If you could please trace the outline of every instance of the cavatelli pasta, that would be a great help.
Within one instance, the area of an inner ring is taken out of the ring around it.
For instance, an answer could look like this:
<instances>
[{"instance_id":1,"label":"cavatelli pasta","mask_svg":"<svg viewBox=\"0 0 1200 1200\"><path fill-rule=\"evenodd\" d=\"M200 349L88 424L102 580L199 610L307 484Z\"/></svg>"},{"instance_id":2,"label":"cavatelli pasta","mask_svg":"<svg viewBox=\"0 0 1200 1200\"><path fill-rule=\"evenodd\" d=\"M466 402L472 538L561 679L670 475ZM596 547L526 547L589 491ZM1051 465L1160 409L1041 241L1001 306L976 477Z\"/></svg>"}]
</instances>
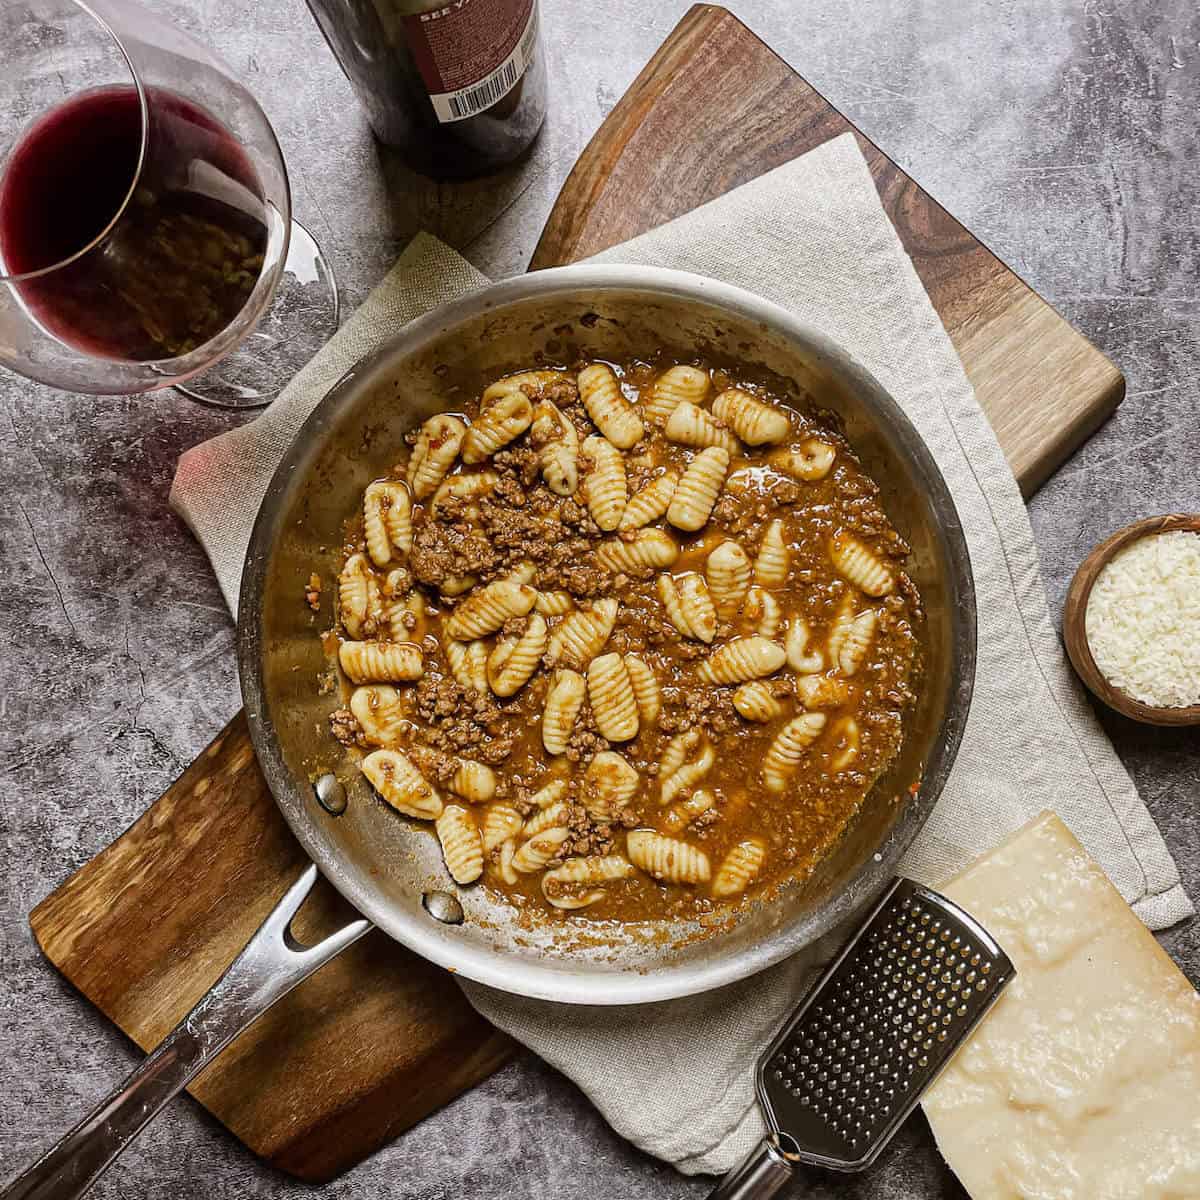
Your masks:
<instances>
[{"instance_id":1,"label":"cavatelli pasta","mask_svg":"<svg viewBox=\"0 0 1200 1200\"><path fill-rule=\"evenodd\" d=\"M705 574L711 596L719 617L725 621L731 620L739 612L751 584L752 567L749 558L737 542L727 539L710 552L706 561Z\"/></svg>"},{"instance_id":2,"label":"cavatelli pasta","mask_svg":"<svg viewBox=\"0 0 1200 1200\"><path fill-rule=\"evenodd\" d=\"M653 670L642 658L627 653L623 659L633 687L641 725L647 727L655 725L661 710L661 691L658 679Z\"/></svg>"},{"instance_id":3,"label":"cavatelli pasta","mask_svg":"<svg viewBox=\"0 0 1200 1200\"><path fill-rule=\"evenodd\" d=\"M634 875L636 870L624 856L614 855L571 858L558 867L548 871L542 877L542 891L548 902L555 907L566 910L576 910L598 902L607 894L603 886Z\"/></svg>"},{"instance_id":4,"label":"cavatelli pasta","mask_svg":"<svg viewBox=\"0 0 1200 1200\"><path fill-rule=\"evenodd\" d=\"M563 800L567 796L569 789L569 784L567 780L562 778L555 778L545 784L530 798L530 802L540 809L549 808Z\"/></svg>"},{"instance_id":5,"label":"cavatelli pasta","mask_svg":"<svg viewBox=\"0 0 1200 1200\"><path fill-rule=\"evenodd\" d=\"M338 591L339 613L343 627L351 638L359 639L375 632L375 611L379 606L379 587L365 556L356 552L347 559L340 572Z\"/></svg>"},{"instance_id":6,"label":"cavatelli pasta","mask_svg":"<svg viewBox=\"0 0 1200 1200\"><path fill-rule=\"evenodd\" d=\"M736 843L727 854L718 868L712 882L712 894L718 898L726 898L743 893L761 870L766 858L766 847L764 842L757 838L749 838Z\"/></svg>"},{"instance_id":7,"label":"cavatelli pasta","mask_svg":"<svg viewBox=\"0 0 1200 1200\"><path fill-rule=\"evenodd\" d=\"M570 836L568 828L556 826L527 839L518 845L512 857L511 866L516 872L524 874L533 873L544 869L555 856L562 845Z\"/></svg>"},{"instance_id":8,"label":"cavatelli pasta","mask_svg":"<svg viewBox=\"0 0 1200 1200\"><path fill-rule=\"evenodd\" d=\"M550 490L560 496L573 496L579 484L579 437L574 425L550 400L543 400L535 407L530 439L538 454L542 476Z\"/></svg>"},{"instance_id":9,"label":"cavatelli pasta","mask_svg":"<svg viewBox=\"0 0 1200 1200\"><path fill-rule=\"evenodd\" d=\"M865 661L874 638L878 624L878 613L873 609L867 609L857 615L838 620L830 633L830 656L833 663L842 674L849 677L855 675Z\"/></svg>"},{"instance_id":10,"label":"cavatelli pasta","mask_svg":"<svg viewBox=\"0 0 1200 1200\"><path fill-rule=\"evenodd\" d=\"M363 508L364 536L370 558L377 567L386 567L397 558L407 554L411 549L413 536L410 493L404 483L393 481L375 481L364 492Z\"/></svg>"},{"instance_id":11,"label":"cavatelli pasta","mask_svg":"<svg viewBox=\"0 0 1200 1200\"><path fill-rule=\"evenodd\" d=\"M564 802L560 801L531 814L525 821L522 828L521 837L527 839L534 837L547 830L559 826L567 826L569 817L569 806Z\"/></svg>"},{"instance_id":12,"label":"cavatelli pasta","mask_svg":"<svg viewBox=\"0 0 1200 1200\"><path fill-rule=\"evenodd\" d=\"M459 418L443 413L431 417L422 425L411 454L408 467L407 481L415 499L423 500L433 495L450 470L459 455L467 429Z\"/></svg>"},{"instance_id":13,"label":"cavatelli pasta","mask_svg":"<svg viewBox=\"0 0 1200 1200\"><path fill-rule=\"evenodd\" d=\"M520 636L505 638L497 643L488 659L488 681L492 691L500 697L511 697L532 678L546 649L548 630L546 620L539 614L533 613L528 616L525 630Z\"/></svg>"},{"instance_id":14,"label":"cavatelli pasta","mask_svg":"<svg viewBox=\"0 0 1200 1200\"><path fill-rule=\"evenodd\" d=\"M640 782L639 772L623 757L614 751L604 750L594 756L585 773L583 795L583 802L590 816L601 822L610 822L617 818L620 811L636 793Z\"/></svg>"},{"instance_id":15,"label":"cavatelli pasta","mask_svg":"<svg viewBox=\"0 0 1200 1200\"><path fill-rule=\"evenodd\" d=\"M446 575L438 584L438 589L442 596L454 598L467 592L477 585L479 581L476 575Z\"/></svg>"},{"instance_id":16,"label":"cavatelli pasta","mask_svg":"<svg viewBox=\"0 0 1200 1200\"><path fill-rule=\"evenodd\" d=\"M782 519L776 518L769 523L763 535L754 564L754 580L760 586L766 588L782 587L787 582L790 559L790 553L784 540Z\"/></svg>"},{"instance_id":17,"label":"cavatelli pasta","mask_svg":"<svg viewBox=\"0 0 1200 1200\"><path fill-rule=\"evenodd\" d=\"M613 631L620 603L614 598L605 598L594 603L591 609L582 610L569 614L552 633L547 648L547 655L551 662L581 670L585 669L604 646Z\"/></svg>"},{"instance_id":18,"label":"cavatelli pasta","mask_svg":"<svg viewBox=\"0 0 1200 1200\"><path fill-rule=\"evenodd\" d=\"M805 751L818 737L826 724L825 714L806 712L788 722L778 733L767 750L762 763L762 780L768 791L778 794L784 791L790 778L796 773Z\"/></svg>"},{"instance_id":19,"label":"cavatelli pasta","mask_svg":"<svg viewBox=\"0 0 1200 1200\"><path fill-rule=\"evenodd\" d=\"M821 674L802 675L795 683L796 696L803 707L812 710L823 708L837 707L849 701L849 687L845 680Z\"/></svg>"},{"instance_id":20,"label":"cavatelli pasta","mask_svg":"<svg viewBox=\"0 0 1200 1200\"><path fill-rule=\"evenodd\" d=\"M891 570L869 547L852 535L843 531L834 535L829 542L829 555L835 569L847 580L869 596L878 597L888 594L894 589L895 579Z\"/></svg>"},{"instance_id":21,"label":"cavatelli pasta","mask_svg":"<svg viewBox=\"0 0 1200 1200\"><path fill-rule=\"evenodd\" d=\"M519 834L523 825L523 820L519 812L511 805L505 802L498 802L489 806L484 815L481 832L484 853L490 853L495 847Z\"/></svg>"},{"instance_id":22,"label":"cavatelli pasta","mask_svg":"<svg viewBox=\"0 0 1200 1200\"><path fill-rule=\"evenodd\" d=\"M660 804L664 805L669 804L678 796L692 788L708 774L715 762L715 753L710 743L702 738L698 751L694 757L688 757L668 774L663 774L660 770Z\"/></svg>"},{"instance_id":23,"label":"cavatelli pasta","mask_svg":"<svg viewBox=\"0 0 1200 1200\"><path fill-rule=\"evenodd\" d=\"M667 512L679 480L679 473L673 470L669 470L650 481L629 499L619 523L619 529L623 530L640 528L657 519Z\"/></svg>"},{"instance_id":24,"label":"cavatelli pasta","mask_svg":"<svg viewBox=\"0 0 1200 1200\"><path fill-rule=\"evenodd\" d=\"M567 372L551 369L538 369L518 372L502 378L489 385L481 395L481 408L485 410L505 395L514 392L522 392L536 396L538 392L551 384L569 379Z\"/></svg>"},{"instance_id":25,"label":"cavatelli pasta","mask_svg":"<svg viewBox=\"0 0 1200 1200\"><path fill-rule=\"evenodd\" d=\"M661 529L652 528L640 530L628 541L620 537L605 541L596 549L596 561L611 572L644 577L672 565L678 557L679 549L673 537Z\"/></svg>"},{"instance_id":26,"label":"cavatelli pasta","mask_svg":"<svg viewBox=\"0 0 1200 1200\"><path fill-rule=\"evenodd\" d=\"M565 753L577 717L586 696L586 683L584 677L576 671L564 668L554 671L546 696L542 721L542 734L543 746L548 754L556 756Z\"/></svg>"},{"instance_id":27,"label":"cavatelli pasta","mask_svg":"<svg viewBox=\"0 0 1200 1200\"><path fill-rule=\"evenodd\" d=\"M402 813L419 819L434 820L442 813L443 804L438 792L426 780L409 758L400 751L381 749L368 754L360 763L363 773L379 795L393 808Z\"/></svg>"},{"instance_id":28,"label":"cavatelli pasta","mask_svg":"<svg viewBox=\"0 0 1200 1200\"><path fill-rule=\"evenodd\" d=\"M710 378L708 372L694 366L678 365L667 369L652 383L643 411L647 419L657 426L663 426L680 403L687 402L698 407L704 401L710 386Z\"/></svg>"},{"instance_id":29,"label":"cavatelli pasta","mask_svg":"<svg viewBox=\"0 0 1200 1200\"><path fill-rule=\"evenodd\" d=\"M619 449L628 449L637 443L644 435L643 423L635 408L625 399L615 374L607 364L594 363L580 370L577 380L580 397L592 421L611 444Z\"/></svg>"},{"instance_id":30,"label":"cavatelli pasta","mask_svg":"<svg viewBox=\"0 0 1200 1200\"><path fill-rule=\"evenodd\" d=\"M501 881L511 886L517 883L519 877L513 865L518 839L514 837L500 842L498 854L494 856L496 865L496 874Z\"/></svg>"},{"instance_id":31,"label":"cavatelli pasta","mask_svg":"<svg viewBox=\"0 0 1200 1200\"><path fill-rule=\"evenodd\" d=\"M627 834L626 847L630 860L637 866L660 881L674 883L706 883L711 875L710 861L704 851L689 843L662 835L652 830L638 829Z\"/></svg>"},{"instance_id":32,"label":"cavatelli pasta","mask_svg":"<svg viewBox=\"0 0 1200 1200\"><path fill-rule=\"evenodd\" d=\"M469 640L482 637L494 632L512 617L523 617L531 611L536 599L536 590L528 585L502 580L487 585L471 595L456 608L446 623L446 635L457 640Z\"/></svg>"},{"instance_id":33,"label":"cavatelli pasta","mask_svg":"<svg viewBox=\"0 0 1200 1200\"><path fill-rule=\"evenodd\" d=\"M770 684L758 680L742 684L736 688L732 696L733 705L739 714L746 720L761 723L766 723L782 715L785 710L782 700L774 694Z\"/></svg>"},{"instance_id":34,"label":"cavatelli pasta","mask_svg":"<svg viewBox=\"0 0 1200 1200\"><path fill-rule=\"evenodd\" d=\"M581 459L586 469L584 480L584 495L588 509L597 526L602 530L610 532L618 528L625 509L628 497L624 462L620 452L604 436L592 435L584 440L581 449Z\"/></svg>"},{"instance_id":35,"label":"cavatelli pasta","mask_svg":"<svg viewBox=\"0 0 1200 1200\"><path fill-rule=\"evenodd\" d=\"M671 738L661 755L658 767L658 778L666 778L677 770L689 756L695 753L702 745L704 737L698 730L690 729Z\"/></svg>"},{"instance_id":36,"label":"cavatelli pasta","mask_svg":"<svg viewBox=\"0 0 1200 1200\"><path fill-rule=\"evenodd\" d=\"M431 510L434 516L441 517L454 501L464 502L466 515L472 520L478 519L479 508L476 502L489 495L499 482L499 474L490 468L476 471L454 474L445 479L437 488L431 503Z\"/></svg>"},{"instance_id":37,"label":"cavatelli pasta","mask_svg":"<svg viewBox=\"0 0 1200 1200\"><path fill-rule=\"evenodd\" d=\"M631 679L622 657L616 653L608 653L593 659L587 670L588 696L596 726L602 736L611 742L626 741L636 737L639 727L639 713Z\"/></svg>"},{"instance_id":38,"label":"cavatelli pasta","mask_svg":"<svg viewBox=\"0 0 1200 1200\"><path fill-rule=\"evenodd\" d=\"M687 401L683 401L672 411L664 426L664 433L667 439L680 444L699 448L710 447L720 447L732 458L740 452L740 446L737 438L706 411Z\"/></svg>"},{"instance_id":39,"label":"cavatelli pasta","mask_svg":"<svg viewBox=\"0 0 1200 1200\"><path fill-rule=\"evenodd\" d=\"M487 667L488 651L486 643L481 640L466 642L447 640L444 645L451 672L456 682L463 688L473 689L482 695L488 691Z\"/></svg>"},{"instance_id":40,"label":"cavatelli pasta","mask_svg":"<svg viewBox=\"0 0 1200 1200\"><path fill-rule=\"evenodd\" d=\"M709 446L698 454L687 467L674 492L667 513L667 521L677 528L690 532L698 531L706 524L722 488L729 468L730 456L726 450L718 446Z\"/></svg>"},{"instance_id":41,"label":"cavatelli pasta","mask_svg":"<svg viewBox=\"0 0 1200 1200\"><path fill-rule=\"evenodd\" d=\"M339 664L351 682L358 684L414 681L423 675L423 659L420 647L410 642L346 641L339 646Z\"/></svg>"},{"instance_id":42,"label":"cavatelli pasta","mask_svg":"<svg viewBox=\"0 0 1200 1200\"><path fill-rule=\"evenodd\" d=\"M519 564L508 573L504 578L510 582L518 584L532 584L536 578L537 570L533 563L526 561Z\"/></svg>"},{"instance_id":43,"label":"cavatelli pasta","mask_svg":"<svg viewBox=\"0 0 1200 1200\"><path fill-rule=\"evenodd\" d=\"M715 639L717 624L717 614L707 586L701 575L689 573L677 579L667 574L660 575L657 581L658 594L671 622L682 636L709 644Z\"/></svg>"},{"instance_id":44,"label":"cavatelli pasta","mask_svg":"<svg viewBox=\"0 0 1200 1200\"><path fill-rule=\"evenodd\" d=\"M796 449L781 449L774 452L767 458L770 463L794 477L804 481L816 481L825 477L832 468L836 455L835 447L818 439L813 438L804 440Z\"/></svg>"},{"instance_id":45,"label":"cavatelli pasta","mask_svg":"<svg viewBox=\"0 0 1200 1200\"><path fill-rule=\"evenodd\" d=\"M466 885L479 879L483 872L483 846L480 832L471 813L460 805L448 804L436 819L435 827L447 869L457 884Z\"/></svg>"},{"instance_id":46,"label":"cavatelli pasta","mask_svg":"<svg viewBox=\"0 0 1200 1200\"><path fill-rule=\"evenodd\" d=\"M834 775L843 772L851 767L859 755L861 744L861 732L857 721L852 717L847 717L838 722L831 731L832 746L829 761L829 769Z\"/></svg>"},{"instance_id":47,"label":"cavatelli pasta","mask_svg":"<svg viewBox=\"0 0 1200 1200\"><path fill-rule=\"evenodd\" d=\"M550 617L566 615L574 608L574 600L569 592L562 590L539 591L535 603L535 610L544 616Z\"/></svg>"},{"instance_id":48,"label":"cavatelli pasta","mask_svg":"<svg viewBox=\"0 0 1200 1200\"><path fill-rule=\"evenodd\" d=\"M462 445L462 459L465 464L477 464L483 462L530 428L533 418L533 411L530 399L521 392L507 392L481 412L466 432Z\"/></svg>"},{"instance_id":49,"label":"cavatelli pasta","mask_svg":"<svg viewBox=\"0 0 1200 1200\"><path fill-rule=\"evenodd\" d=\"M747 593L745 612L745 618L759 636L774 638L778 633L782 624L782 610L776 597L757 584Z\"/></svg>"},{"instance_id":50,"label":"cavatelli pasta","mask_svg":"<svg viewBox=\"0 0 1200 1200\"><path fill-rule=\"evenodd\" d=\"M734 638L716 650L699 666L697 674L702 681L719 684L738 683L771 675L781 667L787 659L783 648L773 641L757 636Z\"/></svg>"},{"instance_id":51,"label":"cavatelli pasta","mask_svg":"<svg viewBox=\"0 0 1200 1200\"><path fill-rule=\"evenodd\" d=\"M350 699L350 709L361 729L365 740L373 746L392 746L399 741L406 729L407 722L400 694L394 687L383 685L369 685L356 688Z\"/></svg>"},{"instance_id":52,"label":"cavatelli pasta","mask_svg":"<svg viewBox=\"0 0 1200 1200\"><path fill-rule=\"evenodd\" d=\"M383 617L383 623L391 641L417 641L423 633L426 613L426 601L422 592L414 590L406 594L381 602L381 610Z\"/></svg>"},{"instance_id":53,"label":"cavatelli pasta","mask_svg":"<svg viewBox=\"0 0 1200 1200\"><path fill-rule=\"evenodd\" d=\"M815 673L824 669L825 661L820 647L815 645L809 650L811 635L808 624L797 614L790 619L785 642L788 663L792 670L801 675Z\"/></svg>"},{"instance_id":54,"label":"cavatelli pasta","mask_svg":"<svg viewBox=\"0 0 1200 1200\"><path fill-rule=\"evenodd\" d=\"M669 835L678 833L714 807L716 802L713 792L707 789L698 789L690 796L680 801L665 812L659 820L660 831Z\"/></svg>"},{"instance_id":55,"label":"cavatelli pasta","mask_svg":"<svg viewBox=\"0 0 1200 1200\"><path fill-rule=\"evenodd\" d=\"M779 409L766 404L747 391L737 387L724 390L716 398L712 407L713 415L721 422L732 429L741 440L752 446L778 443L786 439L790 430L790 424L786 414Z\"/></svg>"},{"instance_id":56,"label":"cavatelli pasta","mask_svg":"<svg viewBox=\"0 0 1200 1200\"><path fill-rule=\"evenodd\" d=\"M448 783L449 790L471 803L484 803L494 798L497 788L497 780L494 771L486 764L470 759L459 759Z\"/></svg>"}]
</instances>

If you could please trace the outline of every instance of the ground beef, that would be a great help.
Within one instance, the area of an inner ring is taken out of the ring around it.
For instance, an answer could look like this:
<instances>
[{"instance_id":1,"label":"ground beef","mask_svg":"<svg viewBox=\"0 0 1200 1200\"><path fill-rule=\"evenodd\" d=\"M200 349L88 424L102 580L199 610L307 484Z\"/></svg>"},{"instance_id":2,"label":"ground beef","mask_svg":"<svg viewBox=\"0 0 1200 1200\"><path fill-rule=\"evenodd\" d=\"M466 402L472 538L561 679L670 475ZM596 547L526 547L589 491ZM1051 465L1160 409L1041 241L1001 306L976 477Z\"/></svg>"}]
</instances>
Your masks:
<instances>
[{"instance_id":1,"label":"ground beef","mask_svg":"<svg viewBox=\"0 0 1200 1200\"><path fill-rule=\"evenodd\" d=\"M454 757L436 749L413 748L412 753L414 761L424 776L438 787L445 789L458 768L458 760Z\"/></svg>"},{"instance_id":2,"label":"ground beef","mask_svg":"<svg viewBox=\"0 0 1200 1200\"><path fill-rule=\"evenodd\" d=\"M510 484L525 488L531 488L538 479L540 468L540 460L538 454L529 446L511 446L493 455L492 460L493 468L497 470L501 477L500 485Z\"/></svg>"},{"instance_id":3,"label":"ground beef","mask_svg":"<svg viewBox=\"0 0 1200 1200\"><path fill-rule=\"evenodd\" d=\"M351 746L359 743L361 728L357 720L351 711L347 709L339 709L331 713L329 720L330 729L333 736L338 742L345 746Z\"/></svg>"},{"instance_id":4,"label":"ground beef","mask_svg":"<svg viewBox=\"0 0 1200 1200\"><path fill-rule=\"evenodd\" d=\"M494 572L501 562L497 547L491 545L486 535L465 520L445 521L438 520L423 523L416 529L408 567L419 582L436 586L450 576L480 575Z\"/></svg>"},{"instance_id":5,"label":"ground beef","mask_svg":"<svg viewBox=\"0 0 1200 1200\"><path fill-rule=\"evenodd\" d=\"M429 727L424 731L429 746L448 754L457 754L493 765L503 762L511 753L515 742L514 727L519 719L518 715L505 713L489 695L483 695L470 688L464 688L450 677L427 671L415 688L417 716Z\"/></svg>"},{"instance_id":6,"label":"ground beef","mask_svg":"<svg viewBox=\"0 0 1200 1200\"><path fill-rule=\"evenodd\" d=\"M804 493L802 485L792 480L780 478L769 488L769 495L772 503L777 507L792 507L800 501Z\"/></svg>"},{"instance_id":7,"label":"ground beef","mask_svg":"<svg viewBox=\"0 0 1200 1200\"><path fill-rule=\"evenodd\" d=\"M606 594L612 589L608 586L611 579L607 572L597 566L589 553L587 561L571 561L567 552L553 556L557 560L552 564L551 587L561 587L577 598L590 598Z\"/></svg>"},{"instance_id":8,"label":"ground beef","mask_svg":"<svg viewBox=\"0 0 1200 1200\"><path fill-rule=\"evenodd\" d=\"M541 398L548 400L561 410L579 403L579 395L577 385L573 379L558 379L543 386L539 394Z\"/></svg>"},{"instance_id":9,"label":"ground beef","mask_svg":"<svg viewBox=\"0 0 1200 1200\"><path fill-rule=\"evenodd\" d=\"M412 576L406 568L398 567L390 570L384 580L382 587L385 596L396 598L406 595L412 588Z\"/></svg>"},{"instance_id":10,"label":"ground beef","mask_svg":"<svg viewBox=\"0 0 1200 1200\"><path fill-rule=\"evenodd\" d=\"M585 701L579 713L567 744L566 757L570 763L585 767L598 752L609 748L609 742L597 733L593 714L590 704Z\"/></svg>"},{"instance_id":11,"label":"ground beef","mask_svg":"<svg viewBox=\"0 0 1200 1200\"><path fill-rule=\"evenodd\" d=\"M662 689L663 709L659 718L659 727L662 732L671 735L693 729L703 729L714 739L740 730L743 726L732 702L732 688L715 688L709 685L693 686L666 686Z\"/></svg>"},{"instance_id":12,"label":"ground beef","mask_svg":"<svg viewBox=\"0 0 1200 1200\"><path fill-rule=\"evenodd\" d=\"M310 575L304 594L305 601L312 612L320 612L322 583L320 576L315 572Z\"/></svg>"},{"instance_id":13,"label":"ground beef","mask_svg":"<svg viewBox=\"0 0 1200 1200\"><path fill-rule=\"evenodd\" d=\"M572 857L595 855L603 856L612 852L615 844L611 825L594 822L583 806L577 803L569 803L566 814L567 839L557 849L553 863L558 864Z\"/></svg>"},{"instance_id":14,"label":"ground beef","mask_svg":"<svg viewBox=\"0 0 1200 1200\"><path fill-rule=\"evenodd\" d=\"M491 492L491 496L497 501L515 508L521 508L525 506L527 501L527 495L520 482L509 474L501 477L496 486Z\"/></svg>"}]
</instances>

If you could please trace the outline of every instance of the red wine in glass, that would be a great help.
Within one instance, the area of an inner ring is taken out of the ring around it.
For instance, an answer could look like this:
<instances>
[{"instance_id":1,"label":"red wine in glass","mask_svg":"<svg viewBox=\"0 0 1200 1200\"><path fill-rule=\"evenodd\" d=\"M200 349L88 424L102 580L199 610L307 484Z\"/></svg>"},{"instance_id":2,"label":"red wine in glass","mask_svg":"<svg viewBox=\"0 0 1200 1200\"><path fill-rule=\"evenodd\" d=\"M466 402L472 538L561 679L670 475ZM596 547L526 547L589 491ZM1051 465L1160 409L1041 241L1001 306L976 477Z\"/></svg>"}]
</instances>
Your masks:
<instances>
[{"instance_id":1,"label":"red wine in glass","mask_svg":"<svg viewBox=\"0 0 1200 1200\"><path fill-rule=\"evenodd\" d=\"M134 85L117 85L79 93L38 118L14 147L0 186L0 256L9 275L25 275L79 256L70 266L13 285L31 316L52 336L91 355L142 362L180 356L207 342L229 324L245 306L261 271L267 234L262 213L262 191L253 166L229 130L203 109L164 88L147 88L148 130L143 153L141 101Z\"/></svg>"}]
</instances>

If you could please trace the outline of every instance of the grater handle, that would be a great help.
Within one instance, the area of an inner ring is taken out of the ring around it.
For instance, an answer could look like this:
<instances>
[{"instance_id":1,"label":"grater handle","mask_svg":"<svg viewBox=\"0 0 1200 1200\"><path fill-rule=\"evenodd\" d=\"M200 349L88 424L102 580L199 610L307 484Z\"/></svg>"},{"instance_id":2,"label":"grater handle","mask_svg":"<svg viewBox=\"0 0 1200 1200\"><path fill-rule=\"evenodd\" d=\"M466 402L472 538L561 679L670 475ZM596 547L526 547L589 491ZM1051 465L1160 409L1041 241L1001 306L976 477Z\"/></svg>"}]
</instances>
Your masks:
<instances>
[{"instance_id":1,"label":"grater handle","mask_svg":"<svg viewBox=\"0 0 1200 1200\"><path fill-rule=\"evenodd\" d=\"M766 1200L777 1195L794 1178L794 1167L799 1158L788 1146L789 1139L784 1135L772 1133L763 1139L743 1162L726 1176L710 1195L707 1200Z\"/></svg>"}]
</instances>

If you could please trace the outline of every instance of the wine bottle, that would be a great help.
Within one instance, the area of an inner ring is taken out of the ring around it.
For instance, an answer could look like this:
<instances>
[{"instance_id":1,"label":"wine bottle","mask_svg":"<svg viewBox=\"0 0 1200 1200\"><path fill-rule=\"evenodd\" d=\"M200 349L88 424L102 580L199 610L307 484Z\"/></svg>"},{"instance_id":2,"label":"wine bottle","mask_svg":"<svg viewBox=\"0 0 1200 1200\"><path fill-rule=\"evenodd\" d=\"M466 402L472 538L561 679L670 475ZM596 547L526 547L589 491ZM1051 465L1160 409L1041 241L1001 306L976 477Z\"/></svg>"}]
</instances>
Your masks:
<instances>
[{"instance_id":1,"label":"wine bottle","mask_svg":"<svg viewBox=\"0 0 1200 1200\"><path fill-rule=\"evenodd\" d=\"M538 0L374 0L306 0L322 32L353 87L377 138L398 149L415 169L438 178L466 177L485 173L515 160L533 143L545 116L545 66L540 41Z\"/></svg>"}]
</instances>

